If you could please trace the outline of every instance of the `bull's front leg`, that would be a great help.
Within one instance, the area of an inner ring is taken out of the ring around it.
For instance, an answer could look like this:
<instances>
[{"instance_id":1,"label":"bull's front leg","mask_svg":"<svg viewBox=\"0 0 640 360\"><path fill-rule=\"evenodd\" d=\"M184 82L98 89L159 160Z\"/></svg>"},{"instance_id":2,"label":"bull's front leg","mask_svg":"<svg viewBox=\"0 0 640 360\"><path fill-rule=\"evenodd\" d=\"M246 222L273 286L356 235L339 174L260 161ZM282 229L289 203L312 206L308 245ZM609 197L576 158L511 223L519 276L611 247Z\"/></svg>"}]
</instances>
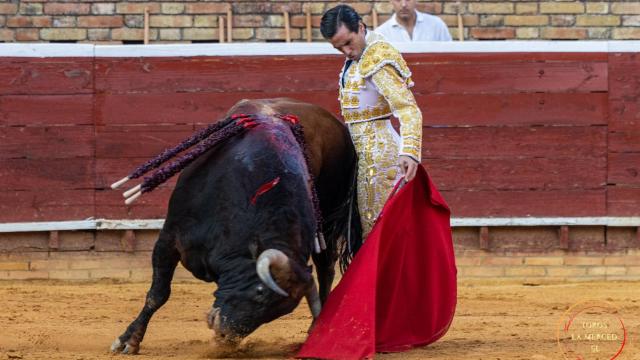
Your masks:
<instances>
[{"instance_id":1,"label":"bull's front leg","mask_svg":"<svg viewBox=\"0 0 640 360\"><path fill-rule=\"evenodd\" d=\"M174 246L170 245L168 241L162 241L162 236L155 245L152 256L153 272L152 284L147 294L144 306L138 316L128 327L124 333L115 340L111 346L111 351L116 353L131 354L137 354L146 331L148 323L153 315L160 307L164 305L169 298L171 290L171 283L175 269L179 260L179 256Z\"/></svg>"},{"instance_id":2,"label":"bull's front leg","mask_svg":"<svg viewBox=\"0 0 640 360\"><path fill-rule=\"evenodd\" d=\"M319 295L320 301L323 306L331 290L331 286L333 282L335 275L335 265L336 261L328 251L322 253L313 255L313 259L316 266L316 270L318 281L319 289Z\"/></svg>"}]
</instances>

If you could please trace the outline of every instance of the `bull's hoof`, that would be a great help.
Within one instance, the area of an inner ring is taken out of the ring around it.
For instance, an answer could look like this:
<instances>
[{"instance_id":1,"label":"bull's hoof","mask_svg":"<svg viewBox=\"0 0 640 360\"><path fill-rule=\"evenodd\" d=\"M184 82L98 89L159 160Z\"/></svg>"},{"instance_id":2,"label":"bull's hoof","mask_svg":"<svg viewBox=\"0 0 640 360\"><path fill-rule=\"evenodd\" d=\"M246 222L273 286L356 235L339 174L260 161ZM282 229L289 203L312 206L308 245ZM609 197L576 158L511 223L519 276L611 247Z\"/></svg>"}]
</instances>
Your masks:
<instances>
[{"instance_id":1,"label":"bull's hoof","mask_svg":"<svg viewBox=\"0 0 640 360\"><path fill-rule=\"evenodd\" d=\"M122 343L118 337L112 344L110 348L111 352L115 353L119 353L129 355L134 355L138 353L139 351L139 345L134 345L127 343Z\"/></svg>"}]
</instances>

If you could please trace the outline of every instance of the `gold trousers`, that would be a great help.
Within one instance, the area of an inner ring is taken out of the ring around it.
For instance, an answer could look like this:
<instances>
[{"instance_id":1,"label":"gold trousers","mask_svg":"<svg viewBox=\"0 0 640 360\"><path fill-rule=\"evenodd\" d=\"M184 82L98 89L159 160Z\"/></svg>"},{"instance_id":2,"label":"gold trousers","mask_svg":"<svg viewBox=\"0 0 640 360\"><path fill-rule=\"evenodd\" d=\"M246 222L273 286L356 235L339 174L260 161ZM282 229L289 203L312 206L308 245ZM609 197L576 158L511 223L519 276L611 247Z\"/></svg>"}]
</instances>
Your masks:
<instances>
[{"instance_id":1,"label":"gold trousers","mask_svg":"<svg viewBox=\"0 0 640 360\"><path fill-rule=\"evenodd\" d=\"M357 179L358 193L358 203L364 238L368 235L395 185L402 175L398 164L400 143L400 137L393 127L389 119L383 119L347 124L358 155L358 175Z\"/></svg>"}]
</instances>

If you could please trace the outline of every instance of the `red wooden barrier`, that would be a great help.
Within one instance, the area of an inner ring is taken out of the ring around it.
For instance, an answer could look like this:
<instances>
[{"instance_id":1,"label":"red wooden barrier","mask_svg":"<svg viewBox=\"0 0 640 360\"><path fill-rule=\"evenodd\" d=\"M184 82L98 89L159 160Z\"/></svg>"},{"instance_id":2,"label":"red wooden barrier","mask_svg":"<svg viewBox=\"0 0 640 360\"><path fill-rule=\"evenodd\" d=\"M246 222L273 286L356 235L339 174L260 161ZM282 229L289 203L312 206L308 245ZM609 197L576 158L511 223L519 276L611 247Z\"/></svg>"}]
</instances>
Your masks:
<instances>
[{"instance_id":1,"label":"red wooden barrier","mask_svg":"<svg viewBox=\"0 0 640 360\"><path fill-rule=\"evenodd\" d=\"M609 168L607 192L607 202L608 212L613 215L632 214L636 215L640 214L640 140L640 98L640 53L611 53L609 57L609 67L610 77L609 86L610 110L608 143L609 147Z\"/></svg>"},{"instance_id":2,"label":"red wooden barrier","mask_svg":"<svg viewBox=\"0 0 640 360\"><path fill-rule=\"evenodd\" d=\"M635 53L469 53L461 54L407 54L415 83L414 92L424 115L424 161L457 216L640 216L640 55ZM133 206L124 206L121 194L107 187L145 160L220 117L240 99L287 96L315 103L337 113L337 82L342 60L339 56L320 55L316 56L258 56L170 58L0 58L0 222L66 220L90 218L163 218L174 181L139 199Z\"/></svg>"}]
</instances>

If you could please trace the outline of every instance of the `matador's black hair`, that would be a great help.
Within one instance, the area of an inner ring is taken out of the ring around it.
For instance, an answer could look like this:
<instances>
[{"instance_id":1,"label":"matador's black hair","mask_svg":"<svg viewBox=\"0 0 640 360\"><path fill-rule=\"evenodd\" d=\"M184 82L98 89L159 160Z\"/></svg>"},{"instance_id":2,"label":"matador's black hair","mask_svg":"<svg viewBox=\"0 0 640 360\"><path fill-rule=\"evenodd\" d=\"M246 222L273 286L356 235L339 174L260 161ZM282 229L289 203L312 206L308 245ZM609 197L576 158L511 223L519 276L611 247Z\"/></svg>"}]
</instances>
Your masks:
<instances>
[{"instance_id":1,"label":"matador's black hair","mask_svg":"<svg viewBox=\"0 0 640 360\"><path fill-rule=\"evenodd\" d=\"M320 30L325 39L331 39L336 33L341 24L343 24L352 32L358 32L359 23L363 20L360 16L351 6L342 4L344 5L339 5L325 12L321 20Z\"/></svg>"}]
</instances>

